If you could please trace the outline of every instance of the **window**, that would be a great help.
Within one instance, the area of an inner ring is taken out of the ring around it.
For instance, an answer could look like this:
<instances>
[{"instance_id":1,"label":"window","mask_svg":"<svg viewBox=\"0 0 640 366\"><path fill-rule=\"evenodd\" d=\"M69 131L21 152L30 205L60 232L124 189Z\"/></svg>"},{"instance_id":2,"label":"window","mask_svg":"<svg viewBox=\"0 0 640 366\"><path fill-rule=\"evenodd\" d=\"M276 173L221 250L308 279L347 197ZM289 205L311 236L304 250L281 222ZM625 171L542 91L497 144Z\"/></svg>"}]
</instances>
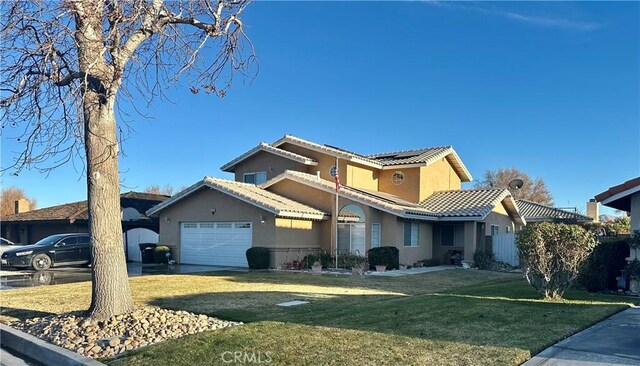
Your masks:
<instances>
[{"instance_id":1,"label":"window","mask_svg":"<svg viewBox=\"0 0 640 366\"><path fill-rule=\"evenodd\" d=\"M448 225L442 225L440 229L441 237L441 246L464 246L464 224L450 224Z\"/></svg>"},{"instance_id":2,"label":"window","mask_svg":"<svg viewBox=\"0 0 640 366\"><path fill-rule=\"evenodd\" d=\"M399 185L403 183L405 178L404 173L403 173L400 171L396 171L392 176L392 183L395 185Z\"/></svg>"},{"instance_id":3,"label":"window","mask_svg":"<svg viewBox=\"0 0 640 366\"><path fill-rule=\"evenodd\" d=\"M371 227L371 247L379 247L380 245L380 224L376 223L373 223Z\"/></svg>"},{"instance_id":4,"label":"window","mask_svg":"<svg viewBox=\"0 0 640 366\"><path fill-rule=\"evenodd\" d=\"M409 247L419 246L419 224L416 222L404 222L404 246Z\"/></svg>"},{"instance_id":5,"label":"window","mask_svg":"<svg viewBox=\"0 0 640 366\"><path fill-rule=\"evenodd\" d=\"M251 228L251 224L249 223L237 223L234 225L236 229L247 228Z\"/></svg>"},{"instance_id":6,"label":"window","mask_svg":"<svg viewBox=\"0 0 640 366\"><path fill-rule=\"evenodd\" d=\"M89 244L90 242L90 237L88 236L81 236L77 237L77 243L80 244Z\"/></svg>"},{"instance_id":7,"label":"window","mask_svg":"<svg viewBox=\"0 0 640 366\"><path fill-rule=\"evenodd\" d=\"M217 223L216 226L219 229L227 229L232 228L232 224L230 223Z\"/></svg>"},{"instance_id":8,"label":"window","mask_svg":"<svg viewBox=\"0 0 640 366\"><path fill-rule=\"evenodd\" d=\"M263 183L267 180L267 176L266 172L256 172L252 173L246 173L243 175L243 179L244 183L257 184L255 185Z\"/></svg>"},{"instance_id":9,"label":"window","mask_svg":"<svg viewBox=\"0 0 640 366\"><path fill-rule=\"evenodd\" d=\"M491 225L491 236L494 236L499 234L499 226L497 225Z\"/></svg>"},{"instance_id":10,"label":"window","mask_svg":"<svg viewBox=\"0 0 640 366\"><path fill-rule=\"evenodd\" d=\"M184 223L183 226L183 228L196 228L199 226L195 223Z\"/></svg>"},{"instance_id":11,"label":"window","mask_svg":"<svg viewBox=\"0 0 640 366\"><path fill-rule=\"evenodd\" d=\"M508 233L512 232L511 231L511 227L510 226L506 226L505 228L505 232Z\"/></svg>"},{"instance_id":12,"label":"window","mask_svg":"<svg viewBox=\"0 0 640 366\"><path fill-rule=\"evenodd\" d=\"M200 228L215 228L215 224L213 223L201 223L200 226Z\"/></svg>"}]
</instances>

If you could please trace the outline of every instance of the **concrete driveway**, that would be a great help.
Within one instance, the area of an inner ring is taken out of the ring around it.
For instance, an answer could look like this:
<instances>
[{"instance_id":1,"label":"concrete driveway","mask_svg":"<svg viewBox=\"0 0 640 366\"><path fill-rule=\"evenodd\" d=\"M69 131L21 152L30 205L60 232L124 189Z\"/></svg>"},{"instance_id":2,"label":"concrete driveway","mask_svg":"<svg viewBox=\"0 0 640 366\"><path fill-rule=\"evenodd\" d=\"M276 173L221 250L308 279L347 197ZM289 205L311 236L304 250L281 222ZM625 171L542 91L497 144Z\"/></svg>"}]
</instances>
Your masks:
<instances>
[{"instance_id":1,"label":"concrete driveway","mask_svg":"<svg viewBox=\"0 0 640 366\"><path fill-rule=\"evenodd\" d=\"M546 349L542 352L523 364L523 366L587 366L620 365L640 365L640 307L635 307L619 313Z\"/></svg>"},{"instance_id":2,"label":"concrete driveway","mask_svg":"<svg viewBox=\"0 0 640 366\"><path fill-rule=\"evenodd\" d=\"M3 268L0 271L0 290L6 290L16 288L59 284L89 281L91 280L91 269L84 267L63 267L39 272L29 270L12 270ZM168 274L179 274L200 273L222 271L236 271L247 272L246 268L193 265L175 265L153 264L127 263L129 277Z\"/></svg>"}]
</instances>

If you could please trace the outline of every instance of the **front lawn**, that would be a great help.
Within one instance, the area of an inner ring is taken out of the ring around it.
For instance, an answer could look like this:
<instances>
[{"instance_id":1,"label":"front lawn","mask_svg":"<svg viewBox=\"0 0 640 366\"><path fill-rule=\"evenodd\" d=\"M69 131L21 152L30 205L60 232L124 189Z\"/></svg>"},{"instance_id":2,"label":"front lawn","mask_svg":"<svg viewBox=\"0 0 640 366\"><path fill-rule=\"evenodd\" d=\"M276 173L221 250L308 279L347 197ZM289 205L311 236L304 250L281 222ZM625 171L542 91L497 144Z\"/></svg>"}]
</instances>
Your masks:
<instances>
[{"instance_id":1,"label":"front lawn","mask_svg":"<svg viewBox=\"0 0 640 366\"><path fill-rule=\"evenodd\" d=\"M234 274L153 276L130 279L135 301L138 305L150 305L205 314L221 318L246 322L243 326L189 336L149 347L108 363L115 365L206 365L229 364L236 353L248 361L276 364L319 364L352 365L368 364L517 365L547 346L596 322L628 306L626 298L572 291L566 294L567 300L559 302L542 302L519 275L477 271L450 270L406 277L339 277L289 273L261 272ZM73 284L6 291L2 293L2 321L88 308L91 283ZM309 304L287 308L275 305L288 300L307 300Z\"/></svg>"}]
</instances>

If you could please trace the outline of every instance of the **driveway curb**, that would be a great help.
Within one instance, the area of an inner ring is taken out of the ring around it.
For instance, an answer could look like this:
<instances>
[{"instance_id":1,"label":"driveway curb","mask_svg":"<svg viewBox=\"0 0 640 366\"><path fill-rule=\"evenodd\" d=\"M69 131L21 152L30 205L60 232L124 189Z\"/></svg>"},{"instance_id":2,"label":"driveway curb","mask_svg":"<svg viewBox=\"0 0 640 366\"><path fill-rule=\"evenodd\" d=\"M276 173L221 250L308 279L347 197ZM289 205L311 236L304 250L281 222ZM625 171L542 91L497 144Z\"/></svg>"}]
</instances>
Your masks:
<instances>
[{"instance_id":1,"label":"driveway curb","mask_svg":"<svg viewBox=\"0 0 640 366\"><path fill-rule=\"evenodd\" d=\"M103 363L49 343L38 338L10 327L4 324L0 324L0 341L3 347L27 356L36 361L46 365L88 366L105 366Z\"/></svg>"}]
</instances>

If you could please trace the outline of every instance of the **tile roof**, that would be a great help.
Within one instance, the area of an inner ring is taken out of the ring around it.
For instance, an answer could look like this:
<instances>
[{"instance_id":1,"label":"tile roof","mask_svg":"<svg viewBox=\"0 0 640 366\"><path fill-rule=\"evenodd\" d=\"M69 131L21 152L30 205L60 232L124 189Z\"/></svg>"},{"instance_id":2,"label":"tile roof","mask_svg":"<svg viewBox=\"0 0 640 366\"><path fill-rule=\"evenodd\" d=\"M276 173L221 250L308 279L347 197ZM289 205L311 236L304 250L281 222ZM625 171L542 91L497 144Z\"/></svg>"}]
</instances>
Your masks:
<instances>
[{"instance_id":1,"label":"tile roof","mask_svg":"<svg viewBox=\"0 0 640 366\"><path fill-rule=\"evenodd\" d=\"M416 218L426 220L439 220L444 221L458 219L480 220L490 213L495 206L507 198L505 202L513 213L517 222L522 222L509 191L505 189L489 189L467 190L437 192L419 204L412 203L390 194L341 185L339 192L340 196L405 218ZM335 183L310 174L288 170L282 174L264 183L260 187L266 189L270 186L284 179L289 179L321 189L327 192L335 192Z\"/></svg>"},{"instance_id":2,"label":"tile roof","mask_svg":"<svg viewBox=\"0 0 640 366\"><path fill-rule=\"evenodd\" d=\"M630 197L633 193L640 192L640 177L636 177L618 185L614 186L603 192L595 196L595 200L607 206L625 211L630 212L631 208L631 201Z\"/></svg>"},{"instance_id":3,"label":"tile roof","mask_svg":"<svg viewBox=\"0 0 640 366\"><path fill-rule=\"evenodd\" d=\"M587 222L592 221L592 218L581 214L560 209L530 201L521 199L516 201L520 213L528 222L559 220L574 220L580 222Z\"/></svg>"},{"instance_id":4,"label":"tile roof","mask_svg":"<svg viewBox=\"0 0 640 366\"><path fill-rule=\"evenodd\" d=\"M79 220L88 220L88 211L87 200L43 208L6 216L2 218L2 222L50 221L64 221L73 222ZM136 192L129 192L121 194L121 207L132 207L143 213L148 209L162 201L166 200L169 196L146 193Z\"/></svg>"},{"instance_id":5,"label":"tile roof","mask_svg":"<svg viewBox=\"0 0 640 366\"><path fill-rule=\"evenodd\" d=\"M243 161L257 153L261 151L267 152L276 155L307 165L317 165L317 161L313 159L303 156L299 154L275 147L264 142L262 142L257 146L222 166L221 170L229 172L233 170L237 164Z\"/></svg>"},{"instance_id":6,"label":"tile roof","mask_svg":"<svg viewBox=\"0 0 640 366\"><path fill-rule=\"evenodd\" d=\"M285 143L290 143L295 145L305 147L317 151L326 153L341 158L358 162L365 165L381 169L382 165L374 160L362 155L346 150L332 146L320 144L306 140L288 134L271 145L275 147L278 147Z\"/></svg>"},{"instance_id":7,"label":"tile roof","mask_svg":"<svg viewBox=\"0 0 640 366\"><path fill-rule=\"evenodd\" d=\"M260 188L254 184L244 183L219 178L205 177L203 180L180 192L169 199L154 207L147 211L147 215L152 215L184 198L203 187L208 187L216 190L273 213L278 216L285 217L317 219L322 220L330 217L327 213L312 207Z\"/></svg>"},{"instance_id":8,"label":"tile roof","mask_svg":"<svg viewBox=\"0 0 640 366\"><path fill-rule=\"evenodd\" d=\"M434 216L428 211L415 204L392 195L341 185L339 192L340 196L362 203L399 216L406 217L409 215L430 216ZM297 171L287 170L285 172L274 178L260 185L259 187L266 189L270 186L284 179L289 179L303 184L312 186L328 192L335 192L335 183L331 181L319 178L317 176Z\"/></svg>"},{"instance_id":9,"label":"tile roof","mask_svg":"<svg viewBox=\"0 0 640 366\"><path fill-rule=\"evenodd\" d=\"M471 189L469 190L455 190L435 192L420 203L421 206L444 217L483 217L490 213L494 207L507 197L511 197L509 191L505 189Z\"/></svg>"},{"instance_id":10,"label":"tile roof","mask_svg":"<svg viewBox=\"0 0 640 366\"><path fill-rule=\"evenodd\" d=\"M290 135L285 135L284 137L273 143L273 146L280 146L285 143L289 143L356 162L379 169L389 169L404 165L416 164L427 165L446 157L450 162L463 181L470 181L473 179L470 173L460 158L451 146L437 147L367 155L363 155L329 145L323 145L306 140Z\"/></svg>"}]
</instances>

